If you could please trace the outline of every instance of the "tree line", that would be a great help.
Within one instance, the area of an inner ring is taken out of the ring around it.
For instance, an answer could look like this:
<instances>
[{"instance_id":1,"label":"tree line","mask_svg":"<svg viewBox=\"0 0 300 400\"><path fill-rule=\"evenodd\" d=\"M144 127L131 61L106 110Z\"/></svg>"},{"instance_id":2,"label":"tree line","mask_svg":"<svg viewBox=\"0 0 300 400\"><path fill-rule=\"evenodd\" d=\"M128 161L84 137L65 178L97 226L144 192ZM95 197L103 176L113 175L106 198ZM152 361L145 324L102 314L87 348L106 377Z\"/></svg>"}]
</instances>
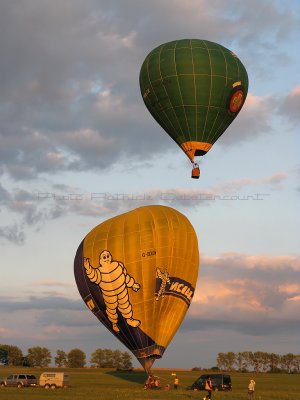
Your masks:
<instances>
[{"instance_id":1,"label":"tree line","mask_svg":"<svg viewBox=\"0 0 300 400\"><path fill-rule=\"evenodd\" d=\"M28 349L25 356L19 347L12 345L0 344L0 364L13 366L47 367L51 364L52 358L50 350L45 347L36 346ZM120 350L102 349L96 349L91 355L90 362L91 366L101 368L132 369L132 360L131 355L127 352L121 352ZM82 368L86 365L86 355L82 350L75 348L66 353L64 350L57 350L54 358L54 362L57 367Z\"/></svg>"},{"instance_id":2,"label":"tree line","mask_svg":"<svg viewBox=\"0 0 300 400\"><path fill-rule=\"evenodd\" d=\"M270 372L274 373L278 372L295 373L300 373L300 355L297 355L290 353L282 355L258 351L257 352L245 351L236 353L232 352L222 353L218 353L217 360L217 368L222 371L233 371L246 372L250 371L261 372Z\"/></svg>"}]
</instances>

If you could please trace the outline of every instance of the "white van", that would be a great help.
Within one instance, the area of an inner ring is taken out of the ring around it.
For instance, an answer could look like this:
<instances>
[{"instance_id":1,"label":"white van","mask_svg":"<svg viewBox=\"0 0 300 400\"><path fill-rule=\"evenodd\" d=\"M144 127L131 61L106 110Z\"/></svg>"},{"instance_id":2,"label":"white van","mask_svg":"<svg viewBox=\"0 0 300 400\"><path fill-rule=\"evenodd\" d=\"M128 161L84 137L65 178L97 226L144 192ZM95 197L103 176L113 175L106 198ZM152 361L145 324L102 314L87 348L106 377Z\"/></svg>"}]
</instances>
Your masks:
<instances>
[{"instance_id":1,"label":"white van","mask_svg":"<svg viewBox=\"0 0 300 400\"><path fill-rule=\"evenodd\" d=\"M47 389L51 388L52 389L67 387L69 383L69 375L65 373L61 372L57 373L58 372L45 372L40 375L39 382L39 386L44 388Z\"/></svg>"}]
</instances>

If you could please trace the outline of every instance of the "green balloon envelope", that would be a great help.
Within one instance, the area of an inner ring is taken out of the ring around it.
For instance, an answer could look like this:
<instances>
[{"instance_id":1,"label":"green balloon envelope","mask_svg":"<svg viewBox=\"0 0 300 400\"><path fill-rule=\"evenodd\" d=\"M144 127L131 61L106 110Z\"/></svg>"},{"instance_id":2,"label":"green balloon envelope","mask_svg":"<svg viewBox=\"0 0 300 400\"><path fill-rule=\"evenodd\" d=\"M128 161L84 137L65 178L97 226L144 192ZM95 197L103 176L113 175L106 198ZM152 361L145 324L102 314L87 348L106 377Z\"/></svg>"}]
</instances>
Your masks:
<instances>
[{"instance_id":1,"label":"green balloon envelope","mask_svg":"<svg viewBox=\"0 0 300 400\"><path fill-rule=\"evenodd\" d=\"M206 154L235 118L241 109L246 99L248 88L248 77L245 67L233 52L219 44L205 40L193 39L183 39L162 44L149 53L142 64L139 80L142 97L146 106L153 117L175 142L179 145L193 163L195 156L200 156Z\"/></svg>"}]
</instances>

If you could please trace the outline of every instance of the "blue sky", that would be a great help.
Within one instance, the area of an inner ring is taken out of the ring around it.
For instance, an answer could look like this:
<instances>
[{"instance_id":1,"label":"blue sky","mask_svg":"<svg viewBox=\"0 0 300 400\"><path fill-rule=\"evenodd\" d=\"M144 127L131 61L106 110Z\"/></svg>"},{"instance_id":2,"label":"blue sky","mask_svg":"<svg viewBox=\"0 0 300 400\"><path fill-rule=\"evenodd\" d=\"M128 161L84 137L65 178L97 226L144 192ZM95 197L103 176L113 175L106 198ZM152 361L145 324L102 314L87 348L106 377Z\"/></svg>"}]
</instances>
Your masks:
<instances>
[{"instance_id":1,"label":"blue sky","mask_svg":"<svg viewBox=\"0 0 300 400\"><path fill-rule=\"evenodd\" d=\"M100 347L125 349L87 310L78 293L73 275L73 261L78 244L94 226L115 215L145 204L164 204L178 209L190 219L198 235L200 251L200 270L195 298L180 329L157 367L213 366L218 352L256 350L283 353L299 351L300 264L299 259L299 160L300 58L298 49L300 4L296 1L186 0L145 1L141 0L109 1L66 0L61 2L29 0L21 4L3 0L0 5L0 46L1 52L0 79L0 239L1 256L0 343L16 344L26 353L28 347L39 345L49 347L54 355L57 349L69 350L77 346L88 354ZM246 67L249 77L249 93L244 107L236 119L201 162L201 180L190 180L190 163L183 153L150 116L141 99L138 80L140 67L148 52L162 43L181 38L197 38L215 41L234 51Z\"/></svg>"}]
</instances>

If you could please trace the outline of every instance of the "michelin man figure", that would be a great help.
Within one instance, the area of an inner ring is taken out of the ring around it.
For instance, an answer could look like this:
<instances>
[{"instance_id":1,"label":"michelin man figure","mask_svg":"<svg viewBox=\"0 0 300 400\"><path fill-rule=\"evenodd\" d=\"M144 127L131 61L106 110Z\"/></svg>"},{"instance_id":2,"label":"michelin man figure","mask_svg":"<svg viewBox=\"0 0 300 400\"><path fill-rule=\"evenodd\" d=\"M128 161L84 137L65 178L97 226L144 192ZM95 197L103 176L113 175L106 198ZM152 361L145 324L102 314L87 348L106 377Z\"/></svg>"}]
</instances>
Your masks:
<instances>
[{"instance_id":1,"label":"michelin man figure","mask_svg":"<svg viewBox=\"0 0 300 400\"><path fill-rule=\"evenodd\" d=\"M118 325L118 315L117 310L119 311L126 321L131 327L138 327L142 321L133 318L132 306L129 297L128 288L130 288L136 292L140 289L140 285L128 274L122 262L113 260L111 253L107 250L103 250L99 256L99 266L93 267L90 263L88 258L84 258L84 267L90 281L96 284L100 287L106 308L106 313L112 325L112 329L116 332L120 332Z\"/></svg>"}]
</instances>

